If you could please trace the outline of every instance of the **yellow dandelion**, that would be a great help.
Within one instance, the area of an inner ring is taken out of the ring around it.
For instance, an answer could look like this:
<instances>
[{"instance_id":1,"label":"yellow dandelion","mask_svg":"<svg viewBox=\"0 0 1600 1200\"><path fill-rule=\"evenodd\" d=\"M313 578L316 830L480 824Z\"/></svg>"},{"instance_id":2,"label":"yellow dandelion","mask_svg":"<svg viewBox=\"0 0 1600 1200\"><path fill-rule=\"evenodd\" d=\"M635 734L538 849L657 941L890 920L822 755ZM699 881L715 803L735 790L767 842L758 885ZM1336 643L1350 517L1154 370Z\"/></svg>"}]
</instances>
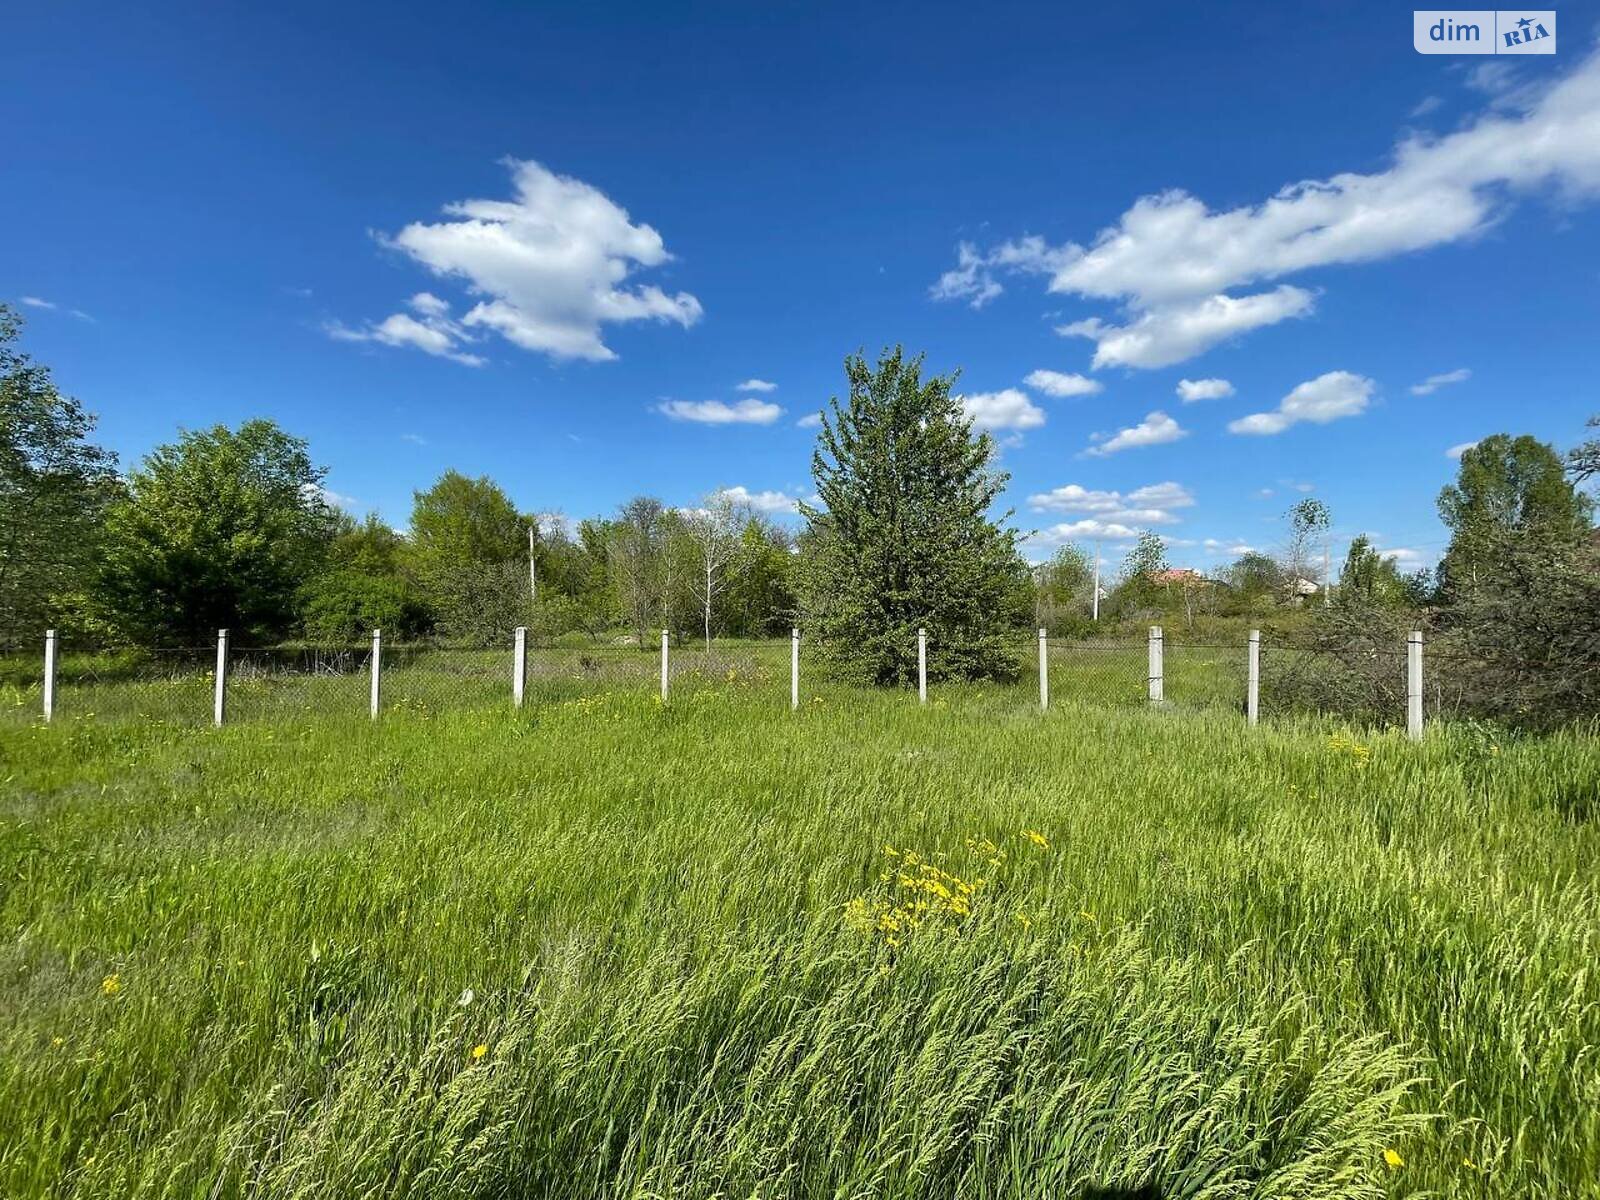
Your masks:
<instances>
[{"instance_id":1,"label":"yellow dandelion","mask_svg":"<svg viewBox=\"0 0 1600 1200\"><path fill-rule=\"evenodd\" d=\"M56 1036L52 1038L51 1045L55 1048L59 1048L64 1045L64 1038L60 1036Z\"/></svg>"},{"instance_id":2,"label":"yellow dandelion","mask_svg":"<svg viewBox=\"0 0 1600 1200\"><path fill-rule=\"evenodd\" d=\"M114 973L105 977L102 982L102 993L108 996L117 994L121 989L120 974Z\"/></svg>"},{"instance_id":3,"label":"yellow dandelion","mask_svg":"<svg viewBox=\"0 0 1600 1200\"><path fill-rule=\"evenodd\" d=\"M1025 913L1019 912L1015 914L1015 918L1021 925L1025 931L1031 930L1033 922Z\"/></svg>"},{"instance_id":4,"label":"yellow dandelion","mask_svg":"<svg viewBox=\"0 0 1600 1200\"><path fill-rule=\"evenodd\" d=\"M1469 1157L1463 1156L1463 1165L1472 1170L1477 1170L1478 1168L1476 1163Z\"/></svg>"},{"instance_id":5,"label":"yellow dandelion","mask_svg":"<svg viewBox=\"0 0 1600 1200\"><path fill-rule=\"evenodd\" d=\"M472 1048L470 1052L472 1060L476 1061L481 1059L488 1053L488 1045L481 1043Z\"/></svg>"},{"instance_id":6,"label":"yellow dandelion","mask_svg":"<svg viewBox=\"0 0 1600 1200\"><path fill-rule=\"evenodd\" d=\"M1398 1169L1404 1166L1404 1161L1399 1153L1394 1148L1385 1148L1383 1152L1383 1157L1385 1162L1390 1169Z\"/></svg>"},{"instance_id":7,"label":"yellow dandelion","mask_svg":"<svg viewBox=\"0 0 1600 1200\"><path fill-rule=\"evenodd\" d=\"M1043 834L1036 830L1029 829L1023 831L1025 836L1034 844L1039 847L1047 850L1051 847L1048 840Z\"/></svg>"}]
</instances>

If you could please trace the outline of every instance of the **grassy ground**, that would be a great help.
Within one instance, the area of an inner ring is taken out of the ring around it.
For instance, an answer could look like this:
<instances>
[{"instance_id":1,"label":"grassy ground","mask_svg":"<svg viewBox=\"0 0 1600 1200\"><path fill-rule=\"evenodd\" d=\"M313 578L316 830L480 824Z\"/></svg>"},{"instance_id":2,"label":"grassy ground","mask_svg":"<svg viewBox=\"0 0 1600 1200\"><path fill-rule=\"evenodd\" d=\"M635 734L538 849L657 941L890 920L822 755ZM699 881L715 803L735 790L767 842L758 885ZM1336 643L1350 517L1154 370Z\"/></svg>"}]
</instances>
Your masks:
<instances>
[{"instance_id":1,"label":"grassy ground","mask_svg":"<svg viewBox=\"0 0 1600 1200\"><path fill-rule=\"evenodd\" d=\"M684 688L663 708L645 687L552 699L516 716L503 704L399 705L380 722L282 711L218 731L144 719L11 723L0 740L0 1194L8 1196L1346 1196L1414 1194L1563 1197L1600 1194L1599 884L1600 742L1575 736L1500 745L1479 730L1435 730L1423 744L1308 725L1249 731L1226 708L1157 714L1063 701L1041 718L1019 689L941 689L936 702L808 688L801 713L758 670L717 687Z\"/></svg>"}]
</instances>

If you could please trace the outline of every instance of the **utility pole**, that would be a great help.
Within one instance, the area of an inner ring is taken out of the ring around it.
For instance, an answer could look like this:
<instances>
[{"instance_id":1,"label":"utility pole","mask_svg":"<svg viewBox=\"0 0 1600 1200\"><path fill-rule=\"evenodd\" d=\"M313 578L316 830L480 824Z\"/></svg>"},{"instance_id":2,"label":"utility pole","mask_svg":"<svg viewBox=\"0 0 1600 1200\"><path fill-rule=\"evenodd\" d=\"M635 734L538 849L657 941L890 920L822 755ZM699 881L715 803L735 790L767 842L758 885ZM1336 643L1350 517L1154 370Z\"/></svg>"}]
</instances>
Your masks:
<instances>
[{"instance_id":1,"label":"utility pole","mask_svg":"<svg viewBox=\"0 0 1600 1200\"><path fill-rule=\"evenodd\" d=\"M1097 538L1095 542L1095 559L1092 592L1092 618L1096 623L1098 619L1100 597L1101 547L1101 541Z\"/></svg>"}]
</instances>

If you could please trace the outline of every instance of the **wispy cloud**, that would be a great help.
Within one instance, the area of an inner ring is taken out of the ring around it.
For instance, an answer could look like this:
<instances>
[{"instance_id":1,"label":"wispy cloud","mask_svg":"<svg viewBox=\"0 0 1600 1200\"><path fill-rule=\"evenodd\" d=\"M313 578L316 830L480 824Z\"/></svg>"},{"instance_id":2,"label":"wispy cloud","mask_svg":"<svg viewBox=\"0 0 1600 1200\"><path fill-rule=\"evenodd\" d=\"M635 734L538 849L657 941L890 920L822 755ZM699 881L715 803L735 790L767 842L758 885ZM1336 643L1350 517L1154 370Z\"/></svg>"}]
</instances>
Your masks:
<instances>
[{"instance_id":1,"label":"wispy cloud","mask_svg":"<svg viewBox=\"0 0 1600 1200\"><path fill-rule=\"evenodd\" d=\"M769 393L777 390L778 385L773 382L757 378L750 378L738 384L735 390L741 392Z\"/></svg>"},{"instance_id":2,"label":"wispy cloud","mask_svg":"<svg viewBox=\"0 0 1600 1200\"><path fill-rule=\"evenodd\" d=\"M475 340L470 332L450 317L447 303L431 293L419 292L407 301L414 314L395 313L376 324L363 328L350 328L336 322L325 323L324 330L334 340L350 342L373 342L396 347L411 347L432 355L474 367L484 366L486 359L458 348L463 344Z\"/></svg>"},{"instance_id":3,"label":"wispy cloud","mask_svg":"<svg viewBox=\"0 0 1600 1200\"><path fill-rule=\"evenodd\" d=\"M1160 410L1149 413L1139 424L1119 430L1112 436L1093 435L1091 439L1095 444L1085 451L1086 455L1101 457L1129 449L1175 442L1188 435L1188 431L1181 428L1178 422Z\"/></svg>"},{"instance_id":4,"label":"wispy cloud","mask_svg":"<svg viewBox=\"0 0 1600 1200\"><path fill-rule=\"evenodd\" d=\"M399 435L400 439L414 444L420 446L425 446L429 444L423 436L410 432L404 432Z\"/></svg>"},{"instance_id":5,"label":"wispy cloud","mask_svg":"<svg viewBox=\"0 0 1600 1200\"><path fill-rule=\"evenodd\" d=\"M1090 489L1078 484L1070 484L1028 497L1028 504L1033 510L1088 514L1105 520L1140 525L1169 524L1182 520L1176 510L1192 507L1196 501L1188 489L1173 480L1141 487L1128 492Z\"/></svg>"},{"instance_id":6,"label":"wispy cloud","mask_svg":"<svg viewBox=\"0 0 1600 1200\"><path fill-rule=\"evenodd\" d=\"M1453 445L1446 449L1445 453L1446 457L1455 460L1459 460L1465 452L1474 448L1479 443L1476 441L1469 441Z\"/></svg>"},{"instance_id":7,"label":"wispy cloud","mask_svg":"<svg viewBox=\"0 0 1600 1200\"><path fill-rule=\"evenodd\" d=\"M1234 434L1257 435L1275 435L1300 422L1325 424L1338 419L1355 416L1365 411L1376 386L1371 379L1346 371L1333 371L1301 384L1286 395L1274 411L1251 414L1228 423L1228 430Z\"/></svg>"},{"instance_id":8,"label":"wispy cloud","mask_svg":"<svg viewBox=\"0 0 1600 1200\"><path fill-rule=\"evenodd\" d=\"M966 242L957 249L957 264L934 284L932 296L981 306L1001 294L1003 277L1020 274L1045 277L1050 292L1113 303L1126 315L1114 323L1095 316L1059 327L1062 333L1094 340L1094 366L1156 367L1183 361L1238 335L1312 312L1316 291L1284 283L1260 291L1262 285L1321 268L1379 261L1469 239L1504 215L1514 197L1541 188L1559 191L1567 200L1592 199L1600 190L1600 54L1590 53L1553 84L1534 90L1512 87L1499 63L1480 77L1496 99L1473 121L1442 138L1419 132L1401 137L1383 170L1291 183L1256 204L1216 211L1184 190L1172 189L1138 198L1115 223L1083 243L1053 244L1037 236L1016 237L985 250Z\"/></svg>"},{"instance_id":9,"label":"wispy cloud","mask_svg":"<svg viewBox=\"0 0 1600 1200\"><path fill-rule=\"evenodd\" d=\"M1101 383L1078 374L1041 369L1032 371L1024 380L1027 385L1044 394L1056 398L1068 398L1096 394L1104 390Z\"/></svg>"},{"instance_id":10,"label":"wispy cloud","mask_svg":"<svg viewBox=\"0 0 1600 1200\"><path fill-rule=\"evenodd\" d=\"M1043 410L1037 407L1025 393L1015 388L1009 388L994 392L966 394L958 398L966 415L978 430L1026 430L1044 426L1046 418Z\"/></svg>"},{"instance_id":11,"label":"wispy cloud","mask_svg":"<svg viewBox=\"0 0 1600 1200\"><path fill-rule=\"evenodd\" d=\"M813 412L799 418L795 423L798 428L816 428L821 426L822 420L822 414L819 412Z\"/></svg>"},{"instance_id":12,"label":"wispy cloud","mask_svg":"<svg viewBox=\"0 0 1600 1200\"><path fill-rule=\"evenodd\" d=\"M721 488L718 493L735 504L743 505L763 514L772 515L791 514L798 511L799 497L790 495L780 490L752 491L743 486Z\"/></svg>"},{"instance_id":13,"label":"wispy cloud","mask_svg":"<svg viewBox=\"0 0 1600 1200\"><path fill-rule=\"evenodd\" d=\"M68 315L86 322L94 323L94 318L88 313L76 308L64 308L56 302L37 296L26 295L19 297L19 302L24 306L44 311L51 311L64 312Z\"/></svg>"},{"instance_id":14,"label":"wispy cloud","mask_svg":"<svg viewBox=\"0 0 1600 1200\"><path fill-rule=\"evenodd\" d=\"M1176 393L1184 404L1224 398L1234 395L1235 391L1233 384L1229 380L1218 378L1194 380L1183 379L1177 384Z\"/></svg>"},{"instance_id":15,"label":"wispy cloud","mask_svg":"<svg viewBox=\"0 0 1600 1200\"><path fill-rule=\"evenodd\" d=\"M713 425L747 424L768 425L776 421L784 411L778 404L747 397L731 405L721 400L696 401L666 400L657 406L656 410L674 420Z\"/></svg>"},{"instance_id":16,"label":"wispy cloud","mask_svg":"<svg viewBox=\"0 0 1600 1200\"><path fill-rule=\"evenodd\" d=\"M1460 368L1452 371L1430 376L1421 383L1411 386L1409 390L1411 394L1419 396L1431 394L1441 387L1466 381L1471 377L1471 371L1467 368Z\"/></svg>"}]
</instances>

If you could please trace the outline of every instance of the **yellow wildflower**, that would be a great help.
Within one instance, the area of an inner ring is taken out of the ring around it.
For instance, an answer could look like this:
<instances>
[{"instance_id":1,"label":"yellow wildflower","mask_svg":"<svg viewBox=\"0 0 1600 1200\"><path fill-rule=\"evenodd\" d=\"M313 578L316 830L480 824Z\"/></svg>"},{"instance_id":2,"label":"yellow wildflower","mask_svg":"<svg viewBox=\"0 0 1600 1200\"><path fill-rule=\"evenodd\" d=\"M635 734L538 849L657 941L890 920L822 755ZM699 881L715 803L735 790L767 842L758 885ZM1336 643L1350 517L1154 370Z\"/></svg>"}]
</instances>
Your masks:
<instances>
[{"instance_id":1,"label":"yellow wildflower","mask_svg":"<svg viewBox=\"0 0 1600 1200\"><path fill-rule=\"evenodd\" d=\"M1404 1161L1398 1152L1391 1148L1385 1148L1383 1155L1384 1160L1390 1169L1397 1169L1404 1166Z\"/></svg>"},{"instance_id":2,"label":"yellow wildflower","mask_svg":"<svg viewBox=\"0 0 1600 1200\"><path fill-rule=\"evenodd\" d=\"M472 1060L476 1061L481 1059L488 1053L488 1045L481 1043L472 1048L471 1053Z\"/></svg>"},{"instance_id":3,"label":"yellow wildflower","mask_svg":"<svg viewBox=\"0 0 1600 1200\"><path fill-rule=\"evenodd\" d=\"M1050 844L1047 838L1037 830L1029 829L1023 831L1024 835L1034 844L1039 847L1046 850L1050 849Z\"/></svg>"},{"instance_id":4,"label":"yellow wildflower","mask_svg":"<svg viewBox=\"0 0 1600 1200\"><path fill-rule=\"evenodd\" d=\"M120 974L114 973L105 977L102 982L102 993L108 996L117 994L121 989Z\"/></svg>"}]
</instances>

